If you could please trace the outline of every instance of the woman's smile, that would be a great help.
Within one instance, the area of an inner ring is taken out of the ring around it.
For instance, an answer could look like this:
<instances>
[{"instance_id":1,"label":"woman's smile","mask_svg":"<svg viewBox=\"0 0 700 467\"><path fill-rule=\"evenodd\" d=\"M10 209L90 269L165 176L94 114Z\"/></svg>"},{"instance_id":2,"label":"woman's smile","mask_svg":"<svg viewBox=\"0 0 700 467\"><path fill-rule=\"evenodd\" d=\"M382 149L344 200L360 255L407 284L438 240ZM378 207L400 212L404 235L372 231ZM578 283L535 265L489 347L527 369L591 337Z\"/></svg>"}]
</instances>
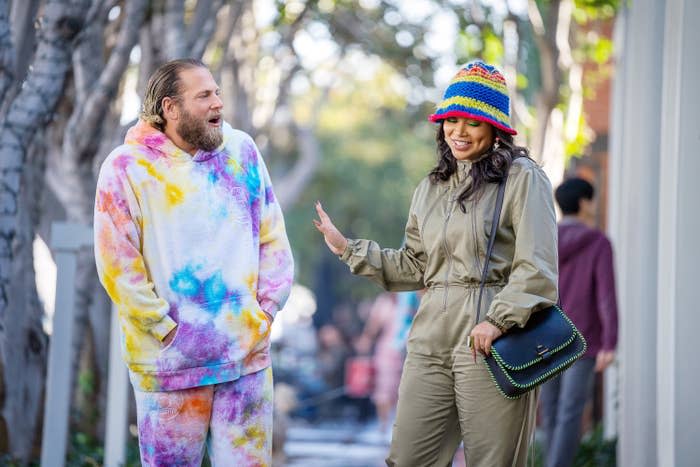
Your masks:
<instances>
[{"instance_id":1,"label":"woman's smile","mask_svg":"<svg viewBox=\"0 0 700 467\"><path fill-rule=\"evenodd\" d=\"M459 117L451 117L444 120L443 124L443 128L445 135L445 140L450 148L454 157L458 160L477 160L492 147L494 139L493 127L489 124L474 119Z\"/></svg>"}]
</instances>

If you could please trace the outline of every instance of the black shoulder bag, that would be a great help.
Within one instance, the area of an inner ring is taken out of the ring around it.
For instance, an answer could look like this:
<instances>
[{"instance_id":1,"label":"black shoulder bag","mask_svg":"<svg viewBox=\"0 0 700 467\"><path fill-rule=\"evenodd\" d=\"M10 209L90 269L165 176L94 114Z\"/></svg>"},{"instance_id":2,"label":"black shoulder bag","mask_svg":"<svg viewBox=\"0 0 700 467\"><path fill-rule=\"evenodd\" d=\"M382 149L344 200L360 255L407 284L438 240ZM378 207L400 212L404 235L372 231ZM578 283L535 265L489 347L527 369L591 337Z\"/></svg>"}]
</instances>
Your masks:
<instances>
[{"instance_id":1,"label":"black shoulder bag","mask_svg":"<svg viewBox=\"0 0 700 467\"><path fill-rule=\"evenodd\" d=\"M582 335L558 305L532 312L524 328L513 327L493 342L491 348L491 355L485 358L488 369L497 387L506 398L515 399L562 372L586 352L586 342ZM501 213L505 189L506 177L500 182L480 285L477 309L476 323L479 322L482 296Z\"/></svg>"}]
</instances>

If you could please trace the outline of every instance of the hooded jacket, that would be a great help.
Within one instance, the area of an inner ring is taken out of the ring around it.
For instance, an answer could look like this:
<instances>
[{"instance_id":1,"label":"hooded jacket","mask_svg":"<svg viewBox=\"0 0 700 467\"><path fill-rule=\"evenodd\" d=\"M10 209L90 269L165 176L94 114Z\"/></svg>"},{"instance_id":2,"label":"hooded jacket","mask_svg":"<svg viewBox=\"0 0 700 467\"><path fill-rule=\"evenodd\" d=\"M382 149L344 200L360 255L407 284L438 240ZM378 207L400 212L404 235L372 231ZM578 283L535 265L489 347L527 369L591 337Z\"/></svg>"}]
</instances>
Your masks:
<instances>
[{"instance_id":1,"label":"hooded jacket","mask_svg":"<svg viewBox=\"0 0 700 467\"><path fill-rule=\"evenodd\" d=\"M458 161L458 170L445 182L433 183L426 177L415 190L406 226L404 247L397 249L383 249L375 242L368 240L350 240L340 259L348 264L352 273L368 277L387 290L395 291L427 288L416 315L407 345L408 351L428 355L448 355L458 346L466 348L466 337L475 323L479 285L490 232L498 185L488 183L479 197L466 202L466 213L460 209L457 198L471 182L471 161ZM503 205L484 291L480 321L487 315L502 327L524 326L532 312L554 304L557 300L557 271L556 222L551 185L543 171L531 159L519 158L512 163L506 185Z\"/></svg>"},{"instance_id":2,"label":"hooded jacket","mask_svg":"<svg viewBox=\"0 0 700 467\"><path fill-rule=\"evenodd\" d=\"M293 261L280 207L274 195L267 170L253 139L224 123L222 144L213 151L198 151L193 157L180 149L164 134L142 120L127 132L124 144L115 149L102 164L98 180L94 216L95 256L100 280L116 305L122 333L122 349L134 388L145 391L166 391L230 381L270 366L269 338L272 319L288 298L293 278ZM175 338L165 347L161 341L175 327Z\"/></svg>"},{"instance_id":3,"label":"hooded jacket","mask_svg":"<svg viewBox=\"0 0 700 467\"><path fill-rule=\"evenodd\" d=\"M559 257L559 284L561 301L564 310L584 336L588 345L586 356L595 356L600 350L611 351L615 349L617 341L618 319L614 278L613 255L611 243L602 232L591 228L576 220L566 218L558 225Z\"/></svg>"}]
</instances>

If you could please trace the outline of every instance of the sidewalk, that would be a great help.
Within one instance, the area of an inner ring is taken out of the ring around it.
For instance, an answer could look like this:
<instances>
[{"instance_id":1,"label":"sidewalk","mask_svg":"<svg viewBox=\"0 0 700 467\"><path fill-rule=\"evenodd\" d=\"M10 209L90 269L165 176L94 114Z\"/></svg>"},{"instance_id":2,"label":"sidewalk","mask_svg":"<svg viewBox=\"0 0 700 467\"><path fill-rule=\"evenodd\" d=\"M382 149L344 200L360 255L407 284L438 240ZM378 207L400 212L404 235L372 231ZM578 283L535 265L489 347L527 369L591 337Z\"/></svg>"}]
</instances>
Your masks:
<instances>
[{"instance_id":1,"label":"sidewalk","mask_svg":"<svg viewBox=\"0 0 700 467\"><path fill-rule=\"evenodd\" d=\"M311 425L303 422L295 422L289 428L284 449L287 458L284 467L379 467L385 465L384 460L388 452L389 444L389 437L380 433L375 423L365 424L350 421L346 422L324 423Z\"/></svg>"}]
</instances>

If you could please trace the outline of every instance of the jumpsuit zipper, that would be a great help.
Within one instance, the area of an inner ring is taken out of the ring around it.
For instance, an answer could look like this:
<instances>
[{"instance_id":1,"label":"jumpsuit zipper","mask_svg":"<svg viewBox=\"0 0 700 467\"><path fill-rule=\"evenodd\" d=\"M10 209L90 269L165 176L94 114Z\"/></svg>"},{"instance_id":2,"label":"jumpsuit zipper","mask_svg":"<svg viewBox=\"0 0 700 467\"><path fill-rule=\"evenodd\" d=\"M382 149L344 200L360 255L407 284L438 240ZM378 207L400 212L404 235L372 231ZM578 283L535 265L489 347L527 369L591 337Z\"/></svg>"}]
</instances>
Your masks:
<instances>
[{"instance_id":1,"label":"jumpsuit zipper","mask_svg":"<svg viewBox=\"0 0 700 467\"><path fill-rule=\"evenodd\" d=\"M425 227L434 210L434 209L437 204L441 199L441 198L439 195L431 205L428 211L426 216L421 225L419 232L424 232ZM444 191L443 196L445 195L449 192L449 188L448 188Z\"/></svg>"},{"instance_id":2,"label":"jumpsuit zipper","mask_svg":"<svg viewBox=\"0 0 700 467\"><path fill-rule=\"evenodd\" d=\"M447 266L446 268L444 285L445 289L443 303L443 312L447 312L447 305L449 276L452 264L452 258L447 241L447 227L452 214L453 210L454 199L450 196L448 204L448 211L445 220L443 228L443 243L447 260Z\"/></svg>"}]
</instances>

